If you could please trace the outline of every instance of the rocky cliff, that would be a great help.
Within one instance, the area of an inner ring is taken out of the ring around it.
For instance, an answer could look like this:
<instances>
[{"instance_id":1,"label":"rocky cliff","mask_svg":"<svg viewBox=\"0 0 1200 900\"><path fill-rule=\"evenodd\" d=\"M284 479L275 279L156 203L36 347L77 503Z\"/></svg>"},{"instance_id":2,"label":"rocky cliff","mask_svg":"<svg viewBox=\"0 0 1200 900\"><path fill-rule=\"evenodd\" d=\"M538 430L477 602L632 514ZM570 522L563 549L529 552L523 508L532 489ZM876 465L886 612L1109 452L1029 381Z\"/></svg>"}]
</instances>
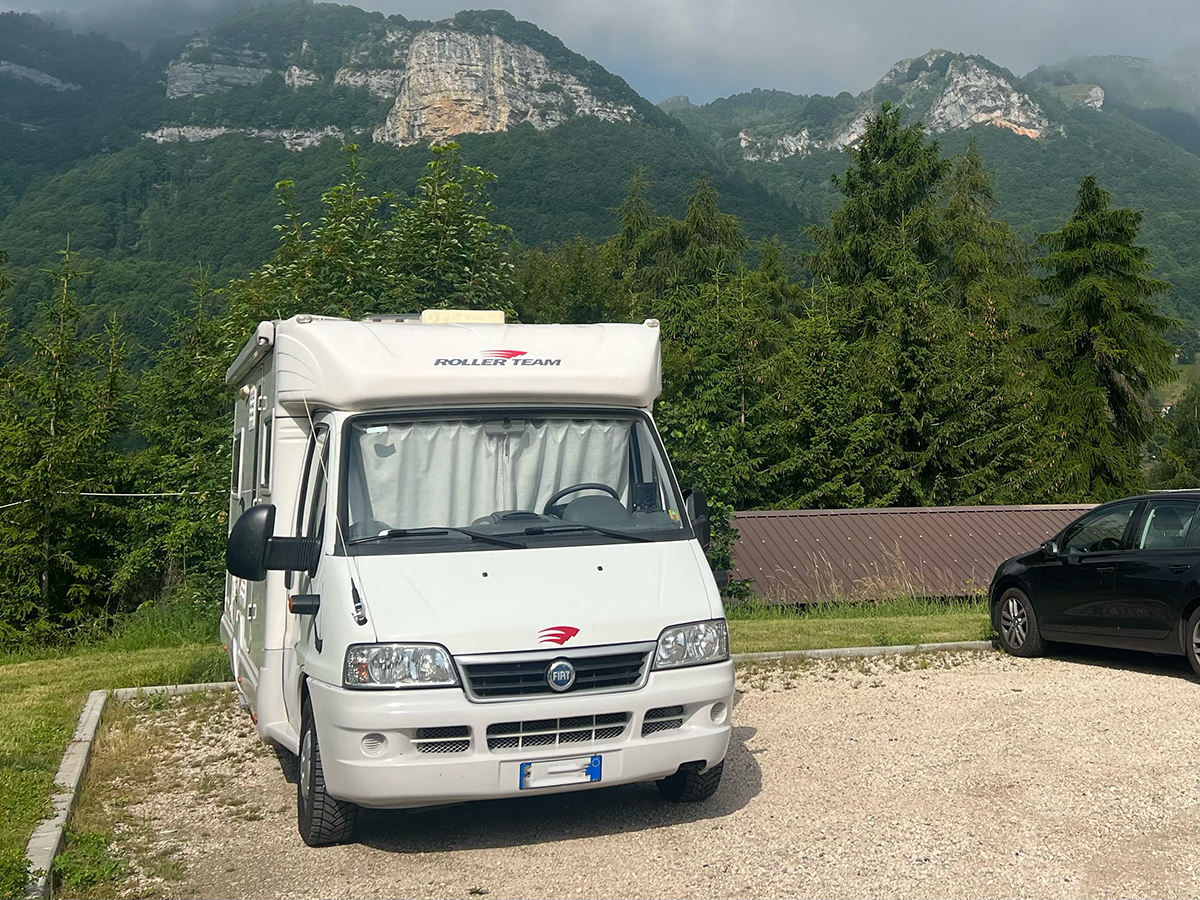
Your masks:
<instances>
[{"instance_id":1,"label":"rocky cliff","mask_svg":"<svg viewBox=\"0 0 1200 900\"><path fill-rule=\"evenodd\" d=\"M568 51L548 35L505 14L475 14L463 28L453 18L439 23L410 23L397 17L374 23L342 46L303 41L290 48L256 46L252 35L244 43L209 34L197 37L165 68L166 97L183 102L206 95L254 88L276 75L294 92L319 91L329 87L361 90L390 104L382 120L355 121L354 128L380 142L406 146L424 141L441 142L460 135L503 131L525 123L544 131L579 115L626 123L640 116L635 93L629 100L597 87L571 69L595 67ZM279 131L257 123L229 121L206 124L203 134L176 125L145 135L155 141L202 140L230 130L264 138ZM315 141L332 133L331 126L303 130ZM543 50L515 38L509 33L536 37ZM293 146L298 139L278 138ZM556 53L553 62L543 49Z\"/></svg>"},{"instance_id":2,"label":"rocky cliff","mask_svg":"<svg viewBox=\"0 0 1200 900\"><path fill-rule=\"evenodd\" d=\"M1050 121L1044 110L1018 79L983 58L933 50L923 56L898 61L873 88L855 97L845 94L834 97L804 97L778 92L760 92L755 101L743 94L702 108L671 106L671 112L688 122L720 115L741 158L754 162L777 162L792 157L804 157L816 152L855 147L861 141L869 118L885 101L901 108L907 121L923 120L927 130L935 134L982 125L1003 128L1033 140L1063 133L1063 127ZM1103 92L1098 90L1077 101L1098 110L1103 103Z\"/></svg>"}]
</instances>

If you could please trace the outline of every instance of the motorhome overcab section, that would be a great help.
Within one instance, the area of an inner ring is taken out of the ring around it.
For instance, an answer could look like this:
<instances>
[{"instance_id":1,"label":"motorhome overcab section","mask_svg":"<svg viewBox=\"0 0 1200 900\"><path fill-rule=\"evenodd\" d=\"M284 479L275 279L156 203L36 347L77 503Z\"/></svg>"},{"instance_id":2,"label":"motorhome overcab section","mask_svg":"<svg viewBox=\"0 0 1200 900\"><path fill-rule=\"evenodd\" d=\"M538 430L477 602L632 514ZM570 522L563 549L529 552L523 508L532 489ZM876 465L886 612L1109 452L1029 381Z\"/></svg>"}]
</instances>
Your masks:
<instances>
[{"instance_id":1,"label":"motorhome overcab section","mask_svg":"<svg viewBox=\"0 0 1200 900\"><path fill-rule=\"evenodd\" d=\"M729 738L734 676L720 599L704 554L709 524L703 494L680 492L650 414L661 383L658 325L506 326L498 314L440 312L409 321L352 321L303 316L260 325L226 376L236 391L226 600L221 625L239 689L262 737L299 755L298 824L305 842L321 845L350 839L358 806L412 807L654 780L670 800L701 800L716 791ZM506 365L438 365L447 360L499 360ZM525 359L559 361L556 365L511 365Z\"/></svg>"}]
</instances>

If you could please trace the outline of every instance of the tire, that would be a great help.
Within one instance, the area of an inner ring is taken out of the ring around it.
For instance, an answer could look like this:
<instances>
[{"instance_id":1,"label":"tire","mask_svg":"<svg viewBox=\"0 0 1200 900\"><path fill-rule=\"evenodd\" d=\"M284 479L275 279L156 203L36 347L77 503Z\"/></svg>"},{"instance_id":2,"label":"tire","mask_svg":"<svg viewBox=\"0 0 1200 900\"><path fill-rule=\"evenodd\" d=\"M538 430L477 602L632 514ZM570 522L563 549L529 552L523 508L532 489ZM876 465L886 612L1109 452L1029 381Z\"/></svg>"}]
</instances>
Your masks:
<instances>
[{"instance_id":1,"label":"tire","mask_svg":"<svg viewBox=\"0 0 1200 900\"><path fill-rule=\"evenodd\" d=\"M1184 651L1189 663L1196 674L1200 676L1200 606L1190 616L1185 624L1184 643Z\"/></svg>"},{"instance_id":2,"label":"tire","mask_svg":"<svg viewBox=\"0 0 1200 900\"><path fill-rule=\"evenodd\" d=\"M359 809L355 804L333 798L327 795L317 734L310 704L306 698L303 705L297 784L297 821L300 834L306 844L314 847L344 843L352 838Z\"/></svg>"},{"instance_id":3,"label":"tire","mask_svg":"<svg viewBox=\"0 0 1200 900\"><path fill-rule=\"evenodd\" d=\"M1041 655L1045 651L1046 641L1042 638L1036 614L1032 604L1024 592L1016 588L1009 588L1003 593L997 606L996 623L1000 646L1010 655L1029 658Z\"/></svg>"},{"instance_id":4,"label":"tire","mask_svg":"<svg viewBox=\"0 0 1200 900\"><path fill-rule=\"evenodd\" d=\"M677 772L656 782L659 791L667 799L674 802L694 802L706 800L713 796L720 785L723 769L723 760L705 772L701 772L702 763L687 763L681 766Z\"/></svg>"}]
</instances>

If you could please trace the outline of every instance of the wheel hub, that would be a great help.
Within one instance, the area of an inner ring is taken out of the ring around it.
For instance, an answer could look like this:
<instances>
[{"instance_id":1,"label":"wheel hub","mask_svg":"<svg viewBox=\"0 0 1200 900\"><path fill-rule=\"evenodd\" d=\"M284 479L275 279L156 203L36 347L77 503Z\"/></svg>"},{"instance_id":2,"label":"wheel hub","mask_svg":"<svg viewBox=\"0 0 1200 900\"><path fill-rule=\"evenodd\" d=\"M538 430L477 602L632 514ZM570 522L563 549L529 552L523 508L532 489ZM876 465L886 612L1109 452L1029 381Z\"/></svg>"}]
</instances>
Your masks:
<instances>
[{"instance_id":1,"label":"wheel hub","mask_svg":"<svg viewBox=\"0 0 1200 900\"><path fill-rule=\"evenodd\" d=\"M1000 616L1000 625L1002 634L1009 646L1019 648L1024 644L1028 631L1028 614L1023 604L1016 597L1011 597L1006 600Z\"/></svg>"}]
</instances>

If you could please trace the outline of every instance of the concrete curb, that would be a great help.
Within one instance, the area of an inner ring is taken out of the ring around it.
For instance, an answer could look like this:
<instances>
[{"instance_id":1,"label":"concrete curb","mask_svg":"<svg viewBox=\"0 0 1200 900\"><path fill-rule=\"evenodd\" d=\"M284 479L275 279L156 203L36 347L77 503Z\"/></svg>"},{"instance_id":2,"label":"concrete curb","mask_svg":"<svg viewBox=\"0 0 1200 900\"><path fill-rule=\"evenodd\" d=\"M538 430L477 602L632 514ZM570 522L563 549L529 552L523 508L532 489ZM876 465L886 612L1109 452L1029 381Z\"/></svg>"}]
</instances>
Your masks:
<instances>
[{"instance_id":1,"label":"concrete curb","mask_svg":"<svg viewBox=\"0 0 1200 900\"><path fill-rule=\"evenodd\" d=\"M100 690L89 693L72 739L67 747L55 779L56 793L51 797L52 815L37 826L27 845L26 855L32 875L27 891L27 897L45 898L49 896L49 874L55 857L62 847L65 828L75 808L79 789L88 764L93 743L107 697L107 692Z\"/></svg>"},{"instance_id":2,"label":"concrete curb","mask_svg":"<svg viewBox=\"0 0 1200 900\"><path fill-rule=\"evenodd\" d=\"M68 744L55 779L56 793L50 798L53 814L38 825L27 844L26 857L32 875L26 893L27 900L43 900L50 896L50 872L55 858L62 848L66 828L74 811L82 781L88 767L96 733L110 692L98 690L89 693L72 739ZM114 701L125 701L151 695L175 695L234 688L234 682L166 685L143 688L122 688L111 691Z\"/></svg>"},{"instance_id":3,"label":"concrete curb","mask_svg":"<svg viewBox=\"0 0 1200 900\"><path fill-rule=\"evenodd\" d=\"M236 687L235 681L206 683L165 685L137 688L121 688L112 690L111 694L114 701L126 701L154 695L173 696L193 693L232 689Z\"/></svg>"},{"instance_id":4,"label":"concrete curb","mask_svg":"<svg viewBox=\"0 0 1200 900\"><path fill-rule=\"evenodd\" d=\"M994 649L994 642L982 640L906 645L802 650L733 654L734 663L783 660L796 658L805 659L824 659L900 655L922 652L949 651L982 651Z\"/></svg>"}]
</instances>

